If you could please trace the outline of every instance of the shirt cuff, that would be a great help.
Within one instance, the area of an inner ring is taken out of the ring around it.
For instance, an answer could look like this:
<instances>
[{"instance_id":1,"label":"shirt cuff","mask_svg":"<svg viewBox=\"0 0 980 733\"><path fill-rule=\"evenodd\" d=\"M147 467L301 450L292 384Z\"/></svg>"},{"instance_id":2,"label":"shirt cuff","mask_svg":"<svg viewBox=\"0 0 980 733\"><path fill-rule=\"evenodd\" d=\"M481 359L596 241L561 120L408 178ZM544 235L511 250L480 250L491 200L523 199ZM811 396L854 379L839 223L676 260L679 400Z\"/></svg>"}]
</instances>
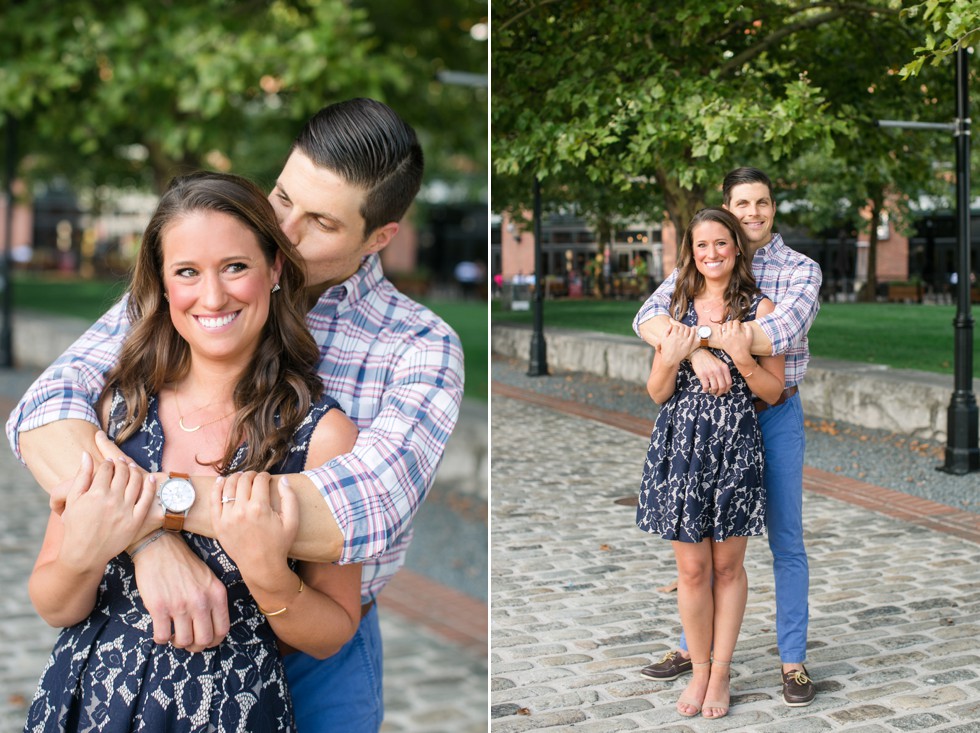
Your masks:
<instances>
[{"instance_id":1,"label":"shirt cuff","mask_svg":"<svg viewBox=\"0 0 980 733\"><path fill-rule=\"evenodd\" d=\"M772 356L776 356L785 352L789 345L782 337L774 319L768 316L766 316L757 320L760 328L770 341L772 345Z\"/></svg>"},{"instance_id":2,"label":"shirt cuff","mask_svg":"<svg viewBox=\"0 0 980 733\"><path fill-rule=\"evenodd\" d=\"M348 475L346 479L335 471L322 467L302 471L318 489L344 538L339 564L346 564L363 561L379 555L387 548L385 534L372 531L372 524L370 520L371 509L362 498L356 481L352 475Z\"/></svg>"}]
</instances>

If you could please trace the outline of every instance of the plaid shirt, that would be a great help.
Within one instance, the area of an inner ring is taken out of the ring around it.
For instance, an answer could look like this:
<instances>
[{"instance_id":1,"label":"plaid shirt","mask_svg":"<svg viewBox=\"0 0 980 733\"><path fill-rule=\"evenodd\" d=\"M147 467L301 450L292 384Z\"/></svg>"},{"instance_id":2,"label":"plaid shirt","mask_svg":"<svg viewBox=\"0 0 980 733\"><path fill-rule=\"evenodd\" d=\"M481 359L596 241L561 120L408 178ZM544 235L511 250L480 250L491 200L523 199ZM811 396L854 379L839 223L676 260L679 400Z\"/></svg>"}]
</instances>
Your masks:
<instances>
[{"instance_id":1,"label":"plaid shirt","mask_svg":"<svg viewBox=\"0 0 980 733\"><path fill-rule=\"evenodd\" d=\"M776 306L770 315L758 319L758 323L773 345L773 355L785 354L785 384L786 388L800 384L804 378L809 358L807 333L819 310L819 293L823 274L815 261L786 246L779 234L774 234L770 242L755 252L752 268L759 288ZM669 306L677 275L676 268L642 306L633 322L634 331L639 335L639 325L658 315L669 315Z\"/></svg>"},{"instance_id":2,"label":"plaid shirt","mask_svg":"<svg viewBox=\"0 0 980 733\"><path fill-rule=\"evenodd\" d=\"M350 279L325 291L307 317L307 324L321 350L319 370L327 395L335 397L360 431L354 450L305 473L321 491L345 537L341 562L362 562L362 603L373 599L403 563L412 534L410 521L426 495L457 419L463 391L463 354L457 334L435 314L398 292L383 275L378 255L371 255ZM7 423L7 436L19 458L17 434L62 419L80 419L100 423L92 406L103 389L106 372L114 365L129 325L121 300L44 372L18 404Z\"/></svg>"}]
</instances>

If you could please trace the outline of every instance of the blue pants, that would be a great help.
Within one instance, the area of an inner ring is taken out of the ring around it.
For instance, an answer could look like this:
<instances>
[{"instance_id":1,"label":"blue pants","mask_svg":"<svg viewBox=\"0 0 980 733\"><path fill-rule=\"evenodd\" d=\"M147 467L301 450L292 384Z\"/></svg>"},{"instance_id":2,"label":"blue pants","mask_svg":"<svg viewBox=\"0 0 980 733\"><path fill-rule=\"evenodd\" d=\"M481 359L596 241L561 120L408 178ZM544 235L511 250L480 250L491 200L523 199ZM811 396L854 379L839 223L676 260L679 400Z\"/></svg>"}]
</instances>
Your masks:
<instances>
[{"instance_id":1,"label":"blue pants","mask_svg":"<svg viewBox=\"0 0 980 733\"><path fill-rule=\"evenodd\" d=\"M383 715L382 674L382 648L377 605L362 620L353 638L336 654L322 661L300 652L287 655L284 660L289 688L292 696L298 733L377 733L381 726Z\"/></svg>"},{"instance_id":2,"label":"blue pants","mask_svg":"<svg viewBox=\"0 0 980 733\"><path fill-rule=\"evenodd\" d=\"M808 599L809 581L808 562L803 540L802 501L803 468L805 439L801 398L797 394L779 406L768 409L758 414L765 447L765 463L764 484L767 502L766 517L769 545L772 553L776 596L776 619L777 641L782 663L800 663L805 662L808 621ZM680 647L687 652L686 639L682 633Z\"/></svg>"}]
</instances>

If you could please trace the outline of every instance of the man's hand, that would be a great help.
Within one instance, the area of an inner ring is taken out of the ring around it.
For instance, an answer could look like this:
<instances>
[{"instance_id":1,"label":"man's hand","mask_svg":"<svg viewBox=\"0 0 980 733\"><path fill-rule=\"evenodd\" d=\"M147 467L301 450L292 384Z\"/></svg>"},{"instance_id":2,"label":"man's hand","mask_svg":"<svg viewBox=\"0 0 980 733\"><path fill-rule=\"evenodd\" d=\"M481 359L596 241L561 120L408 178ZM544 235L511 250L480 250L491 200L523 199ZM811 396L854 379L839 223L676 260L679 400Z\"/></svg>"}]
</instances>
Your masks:
<instances>
[{"instance_id":1,"label":"man's hand","mask_svg":"<svg viewBox=\"0 0 980 733\"><path fill-rule=\"evenodd\" d=\"M154 641L159 644L171 643L175 646L195 653L220 644L228 632L230 623L226 588L205 563L189 549L180 535L167 534L138 554L134 561L138 589L153 621Z\"/></svg>"},{"instance_id":2,"label":"man's hand","mask_svg":"<svg viewBox=\"0 0 980 733\"><path fill-rule=\"evenodd\" d=\"M728 365L705 349L697 349L690 357L692 367L702 386L704 392L718 396L727 394L732 385L731 373Z\"/></svg>"}]
</instances>

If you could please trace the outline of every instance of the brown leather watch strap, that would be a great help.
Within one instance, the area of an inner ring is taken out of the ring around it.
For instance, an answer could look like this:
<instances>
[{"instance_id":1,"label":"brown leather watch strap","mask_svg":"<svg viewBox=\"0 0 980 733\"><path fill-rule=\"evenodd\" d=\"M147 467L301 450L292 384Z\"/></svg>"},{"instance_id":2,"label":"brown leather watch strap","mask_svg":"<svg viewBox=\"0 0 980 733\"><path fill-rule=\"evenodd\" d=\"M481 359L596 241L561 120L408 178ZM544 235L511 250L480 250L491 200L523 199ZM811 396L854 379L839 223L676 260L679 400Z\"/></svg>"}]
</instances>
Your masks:
<instances>
[{"instance_id":1,"label":"brown leather watch strap","mask_svg":"<svg viewBox=\"0 0 980 733\"><path fill-rule=\"evenodd\" d=\"M169 513L165 513L162 523L162 529L163 529L169 532L180 532L183 530L186 514L184 513L177 514Z\"/></svg>"},{"instance_id":2,"label":"brown leather watch strap","mask_svg":"<svg viewBox=\"0 0 980 733\"><path fill-rule=\"evenodd\" d=\"M186 517L186 512L176 514L165 511L164 517L161 525L164 530L170 532L182 532ZM178 478L190 480L190 474L172 471L168 473L168 478Z\"/></svg>"}]
</instances>

